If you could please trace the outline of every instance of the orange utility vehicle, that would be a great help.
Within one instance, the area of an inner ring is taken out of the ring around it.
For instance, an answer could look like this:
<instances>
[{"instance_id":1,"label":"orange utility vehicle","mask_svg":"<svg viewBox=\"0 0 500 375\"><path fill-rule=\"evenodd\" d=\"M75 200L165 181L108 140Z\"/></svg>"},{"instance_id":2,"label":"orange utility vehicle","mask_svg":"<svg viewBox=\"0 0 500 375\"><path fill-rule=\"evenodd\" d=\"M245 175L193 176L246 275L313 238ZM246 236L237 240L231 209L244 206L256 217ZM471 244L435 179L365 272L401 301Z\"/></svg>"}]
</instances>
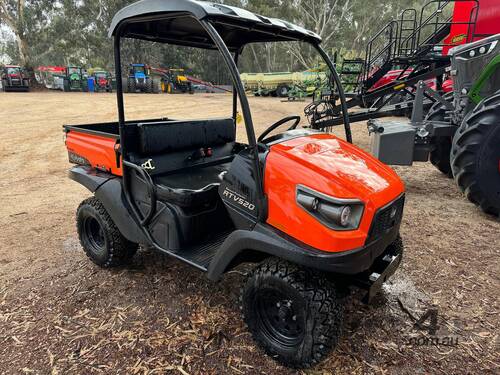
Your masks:
<instances>
[{"instance_id":1,"label":"orange utility vehicle","mask_svg":"<svg viewBox=\"0 0 500 375\"><path fill-rule=\"evenodd\" d=\"M334 65L320 46L320 36L285 21L263 17L235 7L189 0L144 0L120 10L111 22L110 35L114 37L116 73L121 77L120 39L132 38L219 51L233 79L233 113L231 118L198 120L159 119L138 121L125 121L122 80L117 79L118 122L64 127L70 161L78 165L71 169L70 177L90 190L94 196L82 202L77 212L77 228L83 249L92 261L103 267L111 267L130 260L140 244L152 247L206 272L209 279L216 281L226 272L243 263L258 264L249 274L242 288L241 302L244 318L254 338L270 355L289 366L308 367L323 359L338 342L342 320L342 298L348 287L355 285L366 289L369 300L396 270L402 259L403 248L399 232L404 202L404 186L394 171L351 143L349 123L345 121L346 141L332 135L300 126L301 116L289 116L272 125L257 139L248 102L238 69L238 57L247 43L264 42L301 41L316 50L330 70L329 88L336 91L345 105L345 97ZM236 142L238 102L242 112L249 144ZM277 129L286 124L288 130L272 135Z\"/></svg>"}]
</instances>

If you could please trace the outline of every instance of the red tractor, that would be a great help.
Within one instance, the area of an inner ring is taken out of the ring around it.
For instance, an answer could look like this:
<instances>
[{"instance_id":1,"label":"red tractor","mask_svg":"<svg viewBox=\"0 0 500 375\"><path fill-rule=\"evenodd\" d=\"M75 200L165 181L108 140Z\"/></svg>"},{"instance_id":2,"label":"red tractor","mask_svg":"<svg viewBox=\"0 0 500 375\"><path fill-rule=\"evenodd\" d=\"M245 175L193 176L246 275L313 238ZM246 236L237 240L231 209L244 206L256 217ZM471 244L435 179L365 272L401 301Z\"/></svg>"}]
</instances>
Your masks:
<instances>
[{"instance_id":1,"label":"red tractor","mask_svg":"<svg viewBox=\"0 0 500 375\"><path fill-rule=\"evenodd\" d=\"M113 80L111 75L109 72L102 70L98 70L100 71L96 71L92 74L95 84L94 88L95 92L105 91L106 92L113 92Z\"/></svg>"},{"instance_id":2,"label":"red tractor","mask_svg":"<svg viewBox=\"0 0 500 375\"><path fill-rule=\"evenodd\" d=\"M20 91L29 92L29 79L26 74L20 66L12 65L7 65L2 69L0 74L1 76L2 87L4 92L13 91Z\"/></svg>"}]
</instances>

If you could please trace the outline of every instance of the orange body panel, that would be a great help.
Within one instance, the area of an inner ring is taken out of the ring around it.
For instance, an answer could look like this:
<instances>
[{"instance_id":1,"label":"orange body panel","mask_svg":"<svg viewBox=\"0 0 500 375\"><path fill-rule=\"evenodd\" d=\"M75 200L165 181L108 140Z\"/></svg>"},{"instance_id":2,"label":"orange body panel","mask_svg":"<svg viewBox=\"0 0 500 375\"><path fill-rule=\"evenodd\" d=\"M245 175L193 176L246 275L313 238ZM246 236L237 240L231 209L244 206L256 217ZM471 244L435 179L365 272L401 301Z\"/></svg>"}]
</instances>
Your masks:
<instances>
[{"instance_id":1,"label":"orange body panel","mask_svg":"<svg viewBox=\"0 0 500 375\"><path fill-rule=\"evenodd\" d=\"M75 161L76 158L70 156L70 161L79 164L88 164L94 168L103 171L105 171L117 176L122 176L121 159L118 167L116 157L116 153L115 149L118 143L117 139L112 137L108 137L76 131L69 131L66 136L66 146L69 153L74 155L78 158L83 158L87 163Z\"/></svg>"},{"instance_id":2,"label":"orange body panel","mask_svg":"<svg viewBox=\"0 0 500 375\"><path fill-rule=\"evenodd\" d=\"M272 146L268 155L266 162L264 187L269 203L268 224L304 243L317 249L329 252L339 252L364 247L376 211L394 200L404 192L404 186L401 180L393 170L369 154L350 144L332 135L326 133L292 139ZM296 185L302 185L332 197L360 200L366 204L359 228L351 231L335 231L325 226L296 203Z\"/></svg>"}]
</instances>

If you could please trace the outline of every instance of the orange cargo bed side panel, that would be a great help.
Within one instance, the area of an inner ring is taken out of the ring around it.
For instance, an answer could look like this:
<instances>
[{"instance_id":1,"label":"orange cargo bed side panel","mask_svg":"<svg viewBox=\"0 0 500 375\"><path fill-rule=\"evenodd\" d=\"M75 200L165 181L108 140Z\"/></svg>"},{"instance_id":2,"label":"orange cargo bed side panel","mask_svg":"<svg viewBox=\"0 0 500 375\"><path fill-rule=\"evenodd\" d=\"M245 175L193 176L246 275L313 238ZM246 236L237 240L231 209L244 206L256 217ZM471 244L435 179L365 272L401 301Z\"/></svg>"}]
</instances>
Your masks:
<instances>
[{"instance_id":1,"label":"orange cargo bed side panel","mask_svg":"<svg viewBox=\"0 0 500 375\"><path fill-rule=\"evenodd\" d=\"M119 144L118 140L114 137L109 137L70 130L66 136L66 145L71 163L83 165L88 165L99 170L107 172L117 176L122 176L121 156L117 156L117 148Z\"/></svg>"}]
</instances>

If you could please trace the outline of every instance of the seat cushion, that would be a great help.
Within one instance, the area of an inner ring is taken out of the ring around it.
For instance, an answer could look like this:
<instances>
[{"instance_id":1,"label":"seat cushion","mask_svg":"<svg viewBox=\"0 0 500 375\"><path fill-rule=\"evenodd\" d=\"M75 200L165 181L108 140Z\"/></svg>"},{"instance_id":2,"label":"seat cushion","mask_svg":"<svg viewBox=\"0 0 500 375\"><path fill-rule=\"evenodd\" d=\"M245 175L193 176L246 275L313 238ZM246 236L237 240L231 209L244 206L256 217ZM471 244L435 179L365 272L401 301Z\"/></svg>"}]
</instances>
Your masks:
<instances>
[{"instance_id":1,"label":"seat cushion","mask_svg":"<svg viewBox=\"0 0 500 375\"><path fill-rule=\"evenodd\" d=\"M204 147L212 147L232 142L236 140L236 129L233 119L213 119L211 120L173 121L167 121L138 124L139 136L139 146L140 152L144 155L152 156L157 154L180 151L188 149L194 149Z\"/></svg>"},{"instance_id":2,"label":"seat cushion","mask_svg":"<svg viewBox=\"0 0 500 375\"><path fill-rule=\"evenodd\" d=\"M208 167L191 169L183 172L165 176L155 177L154 180L157 190L157 196L159 200L164 201L184 207L195 207L205 205L214 202L218 199L218 188L222 180L223 173L229 169L229 163Z\"/></svg>"}]
</instances>

